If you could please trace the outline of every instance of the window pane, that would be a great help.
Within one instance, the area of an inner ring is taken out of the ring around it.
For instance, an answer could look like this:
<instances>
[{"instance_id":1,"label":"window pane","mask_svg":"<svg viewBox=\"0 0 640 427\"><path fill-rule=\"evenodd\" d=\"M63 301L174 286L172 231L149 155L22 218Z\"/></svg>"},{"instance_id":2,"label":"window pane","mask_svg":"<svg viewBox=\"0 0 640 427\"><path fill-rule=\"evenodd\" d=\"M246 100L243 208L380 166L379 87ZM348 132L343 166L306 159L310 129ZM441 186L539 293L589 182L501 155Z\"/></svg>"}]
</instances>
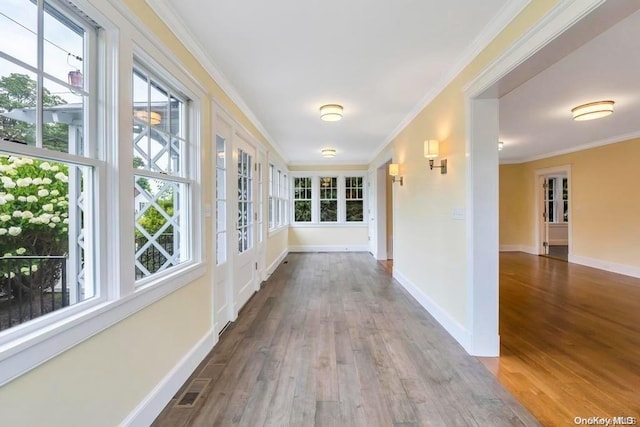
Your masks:
<instances>
[{"instance_id":1,"label":"window pane","mask_svg":"<svg viewBox=\"0 0 640 427\"><path fill-rule=\"evenodd\" d=\"M2 51L34 67L37 67L37 39L36 35L37 27L37 6L31 0L3 0L0 4L0 27L4 35L10 35L10 37L4 37L5 41L1 46Z\"/></svg>"},{"instance_id":2,"label":"window pane","mask_svg":"<svg viewBox=\"0 0 640 427\"><path fill-rule=\"evenodd\" d=\"M311 222L311 200L306 200L304 201L294 201L295 215L295 221L300 222Z\"/></svg>"},{"instance_id":3,"label":"window pane","mask_svg":"<svg viewBox=\"0 0 640 427\"><path fill-rule=\"evenodd\" d=\"M44 78L43 121L43 147L49 149L81 155L85 154L83 128L85 103L84 96L71 92L65 87Z\"/></svg>"},{"instance_id":4,"label":"window pane","mask_svg":"<svg viewBox=\"0 0 640 427\"><path fill-rule=\"evenodd\" d=\"M94 273L85 269L85 262L93 253L90 245L93 240L92 227L86 227L85 218L93 218L92 203L93 197L92 168L44 160L0 154L0 299L4 301L0 306L0 331L45 314L92 298L95 294Z\"/></svg>"},{"instance_id":5,"label":"window pane","mask_svg":"<svg viewBox=\"0 0 640 427\"><path fill-rule=\"evenodd\" d=\"M335 200L330 201L326 200L321 200L320 205L320 222L337 222L337 201Z\"/></svg>"},{"instance_id":6,"label":"window pane","mask_svg":"<svg viewBox=\"0 0 640 427\"><path fill-rule=\"evenodd\" d=\"M347 200L346 203L346 222L363 222L363 201L351 201Z\"/></svg>"},{"instance_id":7,"label":"window pane","mask_svg":"<svg viewBox=\"0 0 640 427\"><path fill-rule=\"evenodd\" d=\"M80 89L84 89L85 62L84 57L84 29L59 12L47 2L45 6L44 23L44 71L49 74Z\"/></svg>"},{"instance_id":8,"label":"window pane","mask_svg":"<svg viewBox=\"0 0 640 427\"><path fill-rule=\"evenodd\" d=\"M217 233L216 238L216 262L218 265L226 261L226 247L227 241L226 236L226 232L220 232L222 233Z\"/></svg>"},{"instance_id":9,"label":"window pane","mask_svg":"<svg viewBox=\"0 0 640 427\"><path fill-rule=\"evenodd\" d=\"M136 175L134 192L135 196L135 248L136 280L145 277L179 264L188 260L190 255L186 243L187 220L186 212L182 211L185 205L184 200L187 189L187 185L165 180L153 179Z\"/></svg>"}]
</instances>

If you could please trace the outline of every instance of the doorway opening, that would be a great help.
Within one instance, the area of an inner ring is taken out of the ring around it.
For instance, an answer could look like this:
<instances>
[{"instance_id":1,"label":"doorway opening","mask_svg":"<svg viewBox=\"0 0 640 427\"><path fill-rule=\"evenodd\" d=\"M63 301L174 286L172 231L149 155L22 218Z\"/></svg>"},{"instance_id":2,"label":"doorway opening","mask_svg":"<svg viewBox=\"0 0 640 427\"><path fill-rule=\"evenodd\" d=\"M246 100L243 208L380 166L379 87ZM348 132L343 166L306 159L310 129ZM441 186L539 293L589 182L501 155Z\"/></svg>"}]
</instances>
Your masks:
<instances>
[{"instance_id":1,"label":"doorway opening","mask_svg":"<svg viewBox=\"0 0 640 427\"><path fill-rule=\"evenodd\" d=\"M538 212L538 254L547 257L568 261L570 249L570 185L570 166L563 166L550 171L538 171L536 183L539 193L537 206Z\"/></svg>"}]
</instances>

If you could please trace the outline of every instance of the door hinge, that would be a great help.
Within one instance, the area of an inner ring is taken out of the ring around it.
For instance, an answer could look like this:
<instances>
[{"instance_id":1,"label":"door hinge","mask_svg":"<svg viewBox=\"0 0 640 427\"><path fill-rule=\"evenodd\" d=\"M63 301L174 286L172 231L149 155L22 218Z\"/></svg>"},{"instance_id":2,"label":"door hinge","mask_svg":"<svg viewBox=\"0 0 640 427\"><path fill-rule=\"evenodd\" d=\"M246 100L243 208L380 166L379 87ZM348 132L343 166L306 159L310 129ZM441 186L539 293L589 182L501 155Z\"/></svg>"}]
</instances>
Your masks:
<instances>
[{"instance_id":1,"label":"door hinge","mask_svg":"<svg viewBox=\"0 0 640 427\"><path fill-rule=\"evenodd\" d=\"M544 220L546 221L547 217L547 213L545 212L544 211L542 215Z\"/></svg>"},{"instance_id":2,"label":"door hinge","mask_svg":"<svg viewBox=\"0 0 640 427\"><path fill-rule=\"evenodd\" d=\"M548 189L548 185L546 181L543 185L543 187L545 190Z\"/></svg>"},{"instance_id":3,"label":"door hinge","mask_svg":"<svg viewBox=\"0 0 640 427\"><path fill-rule=\"evenodd\" d=\"M543 247L545 247L545 248L549 246L548 242L544 241L546 242L543 242Z\"/></svg>"},{"instance_id":4,"label":"door hinge","mask_svg":"<svg viewBox=\"0 0 640 427\"><path fill-rule=\"evenodd\" d=\"M255 270L258 270L258 264L256 261L255 266Z\"/></svg>"}]
</instances>

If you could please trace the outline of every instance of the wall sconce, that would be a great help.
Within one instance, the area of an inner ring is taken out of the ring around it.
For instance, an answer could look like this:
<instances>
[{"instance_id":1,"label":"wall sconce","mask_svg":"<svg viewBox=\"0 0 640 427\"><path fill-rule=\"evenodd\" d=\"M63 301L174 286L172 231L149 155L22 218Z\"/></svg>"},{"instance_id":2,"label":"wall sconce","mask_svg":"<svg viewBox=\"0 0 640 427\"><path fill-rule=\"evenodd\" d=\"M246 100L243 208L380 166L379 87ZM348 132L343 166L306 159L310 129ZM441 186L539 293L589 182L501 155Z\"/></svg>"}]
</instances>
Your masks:
<instances>
[{"instance_id":1,"label":"wall sconce","mask_svg":"<svg viewBox=\"0 0 640 427\"><path fill-rule=\"evenodd\" d=\"M399 164L390 164L389 167L389 174L392 178L392 182L394 183L396 182L400 182L401 187L403 184L403 177L399 175Z\"/></svg>"},{"instance_id":2,"label":"wall sconce","mask_svg":"<svg viewBox=\"0 0 640 427\"><path fill-rule=\"evenodd\" d=\"M441 168L441 174L447 174L447 159L442 159L440 165L434 165L434 159L438 157L439 153L439 140L424 140L424 157L429 159L429 165L431 170L434 168Z\"/></svg>"}]
</instances>

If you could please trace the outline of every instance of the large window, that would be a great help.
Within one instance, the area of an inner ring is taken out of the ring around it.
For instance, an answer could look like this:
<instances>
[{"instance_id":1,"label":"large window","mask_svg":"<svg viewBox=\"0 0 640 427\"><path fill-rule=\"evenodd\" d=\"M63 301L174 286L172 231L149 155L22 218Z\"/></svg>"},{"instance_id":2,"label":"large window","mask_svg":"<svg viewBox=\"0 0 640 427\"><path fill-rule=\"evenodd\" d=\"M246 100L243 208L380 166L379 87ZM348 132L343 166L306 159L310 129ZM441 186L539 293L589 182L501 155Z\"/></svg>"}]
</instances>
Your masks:
<instances>
[{"instance_id":1,"label":"large window","mask_svg":"<svg viewBox=\"0 0 640 427\"><path fill-rule=\"evenodd\" d=\"M312 222L312 177L296 177L294 180L294 222Z\"/></svg>"},{"instance_id":2,"label":"large window","mask_svg":"<svg viewBox=\"0 0 640 427\"><path fill-rule=\"evenodd\" d=\"M364 224L365 200L365 176L357 173L337 173L331 174L314 172L293 177L294 188L293 193L294 202L293 207L293 223L301 225L306 224Z\"/></svg>"},{"instance_id":3,"label":"large window","mask_svg":"<svg viewBox=\"0 0 640 427\"><path fill-rule=\"evenodd\" d=\"M338 177L320 177L320 222L338 222Z\"/></svg>"},{"instance_id":4,"label":"large window","mask_svg":"<svg viewBox=\"0 0 640 427\"><path fill-rule=\"evenodd\" d=\"M269 228L270 230L282 227L288 224L289 184L287 174L281 169L273 164L270 164L269 171Z\"/></svg>"},{"instance_id":5,"label":"large window","mask_svg":"<svg viewBox=\"0 0 640 427\"><path fill-rule=\"evenodd\" d=\"M96 243L98 225L95 200L103 196L96 183L98 177L105 169L95 123L96 91L95 69L97 28L95 24L54 2L6 0L0 4L0 332L41 316L93 298L98 294Z\"/></svg>"},{"instance_id":6,"label":"large window","mask_svg":"<svg viewBox=\"0 0 640 427\"><path fill-rule=\"evenodd\" d=\"M346 222L362 222L364 217L364 205L363 182L363 177L345 177L345 196L346 204L345 208L346 214Z\"/></svg>"},{"instance_id":7,"label":"large window","mask_svg":"<svg viewBox=\"0 0 640 427\"><path fill-rule=\"evenodd\" d=\"M189 141L186 123L187 99L138 63L133 72L133 166L135 170L134 200L135 204L135 263L136 279L142 279L187 261L191 256L189 244L189 204L192 182L188 173L187 150Z\"/></svg>"}]
</instances>

